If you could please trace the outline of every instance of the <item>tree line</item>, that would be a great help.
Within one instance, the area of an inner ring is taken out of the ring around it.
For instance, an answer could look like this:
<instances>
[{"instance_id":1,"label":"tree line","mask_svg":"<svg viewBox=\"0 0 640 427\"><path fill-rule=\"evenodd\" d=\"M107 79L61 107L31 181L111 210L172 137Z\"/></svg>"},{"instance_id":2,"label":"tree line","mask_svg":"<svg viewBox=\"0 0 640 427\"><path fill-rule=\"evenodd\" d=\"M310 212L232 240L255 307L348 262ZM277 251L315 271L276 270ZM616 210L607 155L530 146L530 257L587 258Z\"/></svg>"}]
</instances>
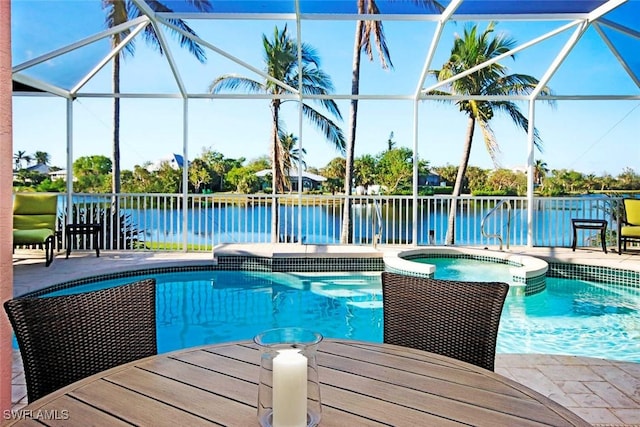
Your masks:
<instances>
[{"instance_id":1,"label":"tree line","mask_svg":"<svg viewBox=\"0 0 640 427\"><path fill-rule=\"evenodd\" d=\"M188 162L188 192L193 193L205 193L232 192L242 194L271 193L272 177L260 178L255 173L271 168L270 157L264 156L252 160L228 158L221 153L210 148L203 148L200 155ZM559 196L590 193L620 191L629 192L640 191L640 175L631 168L625 168L619 175L606 174L599 176L566 169L549 169L544 161L539 160L534 167L534 181L536 194L543 196ZM381 186L383 194L396 195L412 195L413 187L412 149L397 147L392 134L388 141L388 148L376 155L366 154L354 159L353 183L355 187ZM166 161L156 165L149 162L134 166L133 170L121 170L122 193L173 193L182 192L183 171ZM500 195L522 196L526 194L527 181L525 172L506 169L485 169L474 166L468 166L462 186L463 194L495 196ZM79 157L73 162L74 192L83 193L108 193L111 189L113 166L110 158L101 155ZM346 161L344 157L336 157L320 168L307 166L297 152L293 143L284 152L288 168L295 167L327 178L320 188L306 191L318 194L334 194L342 192L346 175ZM431 167L428 162L421 160L418 169L420 178L419 194L451 194L459 170L458 166L450 165ZM66 180L52 180L48 175L37 172L27 172L28 162L24 160L25 152L20 150L14 157L23 159L16 163L14 186L17 191L47 191L66 192ZM48 165L49 154L39 151L38 162ZM283 180L283 191L291 191L292 186L287 173ZM436 182L435 186L424 184L429 173ZM50 170L61 170L53 165Z\"/></svg>"}]
</instances>

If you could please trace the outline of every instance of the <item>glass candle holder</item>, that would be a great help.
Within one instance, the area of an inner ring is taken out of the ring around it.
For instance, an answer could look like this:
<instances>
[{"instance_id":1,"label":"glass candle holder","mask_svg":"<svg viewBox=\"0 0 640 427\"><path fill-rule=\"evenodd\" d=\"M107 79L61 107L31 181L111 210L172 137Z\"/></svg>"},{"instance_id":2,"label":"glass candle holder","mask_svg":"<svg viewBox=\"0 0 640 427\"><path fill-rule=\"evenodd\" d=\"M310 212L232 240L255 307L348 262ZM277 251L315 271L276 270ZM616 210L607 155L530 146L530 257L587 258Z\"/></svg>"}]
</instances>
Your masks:
<instances>
[{"instance_id":1,"label":"glass candle holder","mask_svg":"<svg viewBox=\"0 0 640 427\"><path fill-rule=\"evenodd\" d=\"M261 427L296 427L315 426L319 424L321 416L321 400L316 358L317 347L323 338L321 334L301 328L279 328L265 331L254 338L254 342L260 346L262 351L259 383L257 416Z\"/></svg>"}]
</instances>

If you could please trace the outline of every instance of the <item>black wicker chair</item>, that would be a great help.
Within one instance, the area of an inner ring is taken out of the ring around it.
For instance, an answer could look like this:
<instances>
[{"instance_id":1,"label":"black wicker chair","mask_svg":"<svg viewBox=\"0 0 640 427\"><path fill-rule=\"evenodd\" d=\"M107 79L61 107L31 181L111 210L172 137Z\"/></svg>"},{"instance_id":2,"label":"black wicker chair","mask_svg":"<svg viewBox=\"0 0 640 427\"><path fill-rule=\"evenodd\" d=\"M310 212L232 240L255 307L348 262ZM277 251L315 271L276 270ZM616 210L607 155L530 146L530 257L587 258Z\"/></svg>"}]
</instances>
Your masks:
<instances>
[{"instance_id":1,"label":"black wicker chair","mask_svg":"<svg viewBox=\"0 0 640 427\"><path fill-rule=\"evenodd\" d=\"M65 296L16 298L5 302L4 307L15 332L23 362L29 403L71 383L112 367L141 358L157 354L155 295L155 279L146 279L141 281L112 288Z\"/></svg>"},{"instance_id":2,"label":"black wicker chair","mask_svg":"<svg viewBox=\"0 0 640 427\"><path fill-rule=\"evenodd\" d=\"M509 284L498 282L467 282L416 277L387 272L382 272L384 335L384 342L432 352L464 361L489 370L494 370L495 350L499 323L503 305L509 288Z\"/></svg>"}]
</instances>

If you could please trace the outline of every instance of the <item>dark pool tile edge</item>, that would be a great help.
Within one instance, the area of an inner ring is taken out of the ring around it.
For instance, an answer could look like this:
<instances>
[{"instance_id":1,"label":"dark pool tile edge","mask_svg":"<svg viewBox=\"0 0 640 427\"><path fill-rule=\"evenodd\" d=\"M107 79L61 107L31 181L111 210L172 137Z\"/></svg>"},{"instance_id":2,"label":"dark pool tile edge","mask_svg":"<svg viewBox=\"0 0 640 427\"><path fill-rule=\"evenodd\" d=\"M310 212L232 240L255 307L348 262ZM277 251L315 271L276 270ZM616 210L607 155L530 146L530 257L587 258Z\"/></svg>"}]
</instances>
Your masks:
<instances>
[{"instance_id":1,"label":"dark pool tile edge","mask_svg":"<svg viewBox=\"0 0 640 427\"><path fill-rule=\"evenodd\" d=\"M306 257L277 258L248 256L221 256L215 264L178 265L160 266L148 268L140 268L123 271L108 273L67 281L21 295L18 297L36 297L57 291L100 281L124 278L133 278L165 273L226 270L237 271L276 272L285 272L294 271L298 272L371 271L384 271L384 262L382 258L342 257L318 257L314 258Z\"/></svg>"}]
</instances>

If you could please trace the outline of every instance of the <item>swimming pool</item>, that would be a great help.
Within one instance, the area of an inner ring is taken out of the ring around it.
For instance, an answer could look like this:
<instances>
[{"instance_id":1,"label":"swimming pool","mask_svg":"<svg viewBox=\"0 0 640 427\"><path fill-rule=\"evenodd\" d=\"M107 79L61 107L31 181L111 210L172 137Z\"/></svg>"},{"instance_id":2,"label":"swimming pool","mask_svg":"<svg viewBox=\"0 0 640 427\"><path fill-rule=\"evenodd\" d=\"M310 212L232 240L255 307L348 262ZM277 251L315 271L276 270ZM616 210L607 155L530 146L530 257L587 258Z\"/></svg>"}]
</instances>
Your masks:
<instances>
[{"instance_id":1,"label":"swimming pool","mask_svg":"<svg viewBox=\"0 0 640 427\"><path fill-rule=\"evenodd\" d=\"M344 338L382 342L382 298L379 272L349 273L285 273L212 270L206 271L153 274L158 283L157 296L158 345L161 352L205 344L251 338L260 331L276 327L297 326L315 330L327 337ZM497 344L498 353L533 353L568 354L640 362L640 289L628 287L616 287L578 280L547 278L547 290L528 297L510 294L506 299ZM118 279L83 285L51 294L85 291L134 281L145 276ZM451 278L443 266L436 270L436 278ZM495 265L490 270L496 274L502 274ZM470 273L478 277L478 271L471 268ZM459 267L468 263L450 262Z\"/></svg>"}]
</instances>

